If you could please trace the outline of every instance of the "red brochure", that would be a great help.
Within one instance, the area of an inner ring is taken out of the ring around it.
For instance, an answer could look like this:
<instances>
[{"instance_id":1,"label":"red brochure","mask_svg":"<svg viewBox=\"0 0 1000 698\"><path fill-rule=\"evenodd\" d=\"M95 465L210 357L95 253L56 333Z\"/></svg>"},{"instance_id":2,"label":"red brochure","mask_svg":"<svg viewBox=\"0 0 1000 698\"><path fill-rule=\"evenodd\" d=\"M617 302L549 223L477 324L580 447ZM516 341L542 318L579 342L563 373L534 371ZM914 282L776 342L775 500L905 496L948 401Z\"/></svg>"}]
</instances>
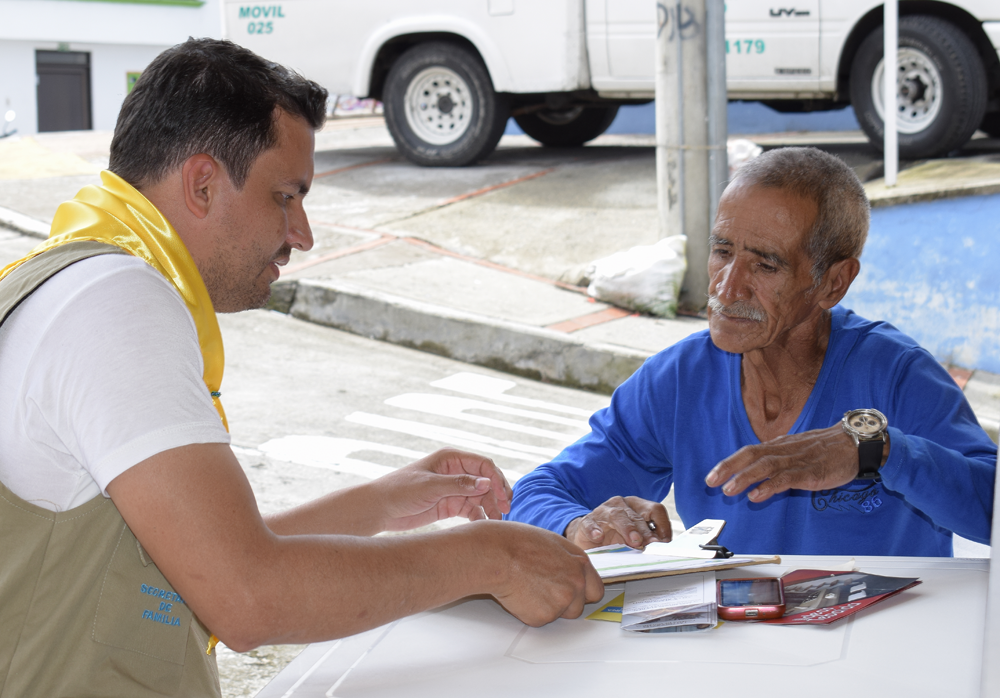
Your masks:
<instances>
[{"instance_id":1,"label":"red brochure","mask_svg":"<svg viewBox=\"0 0 1000 698\"><path fill-rule=\"evenodd\" d=\"M853 614L878 602L921 584L919 578L895 578L860 572L834 572L819 570L795 570L781 577L786 603L786 614L781 618L761 622L773 624L829 624Z\"/></svg>"}]
</instances>

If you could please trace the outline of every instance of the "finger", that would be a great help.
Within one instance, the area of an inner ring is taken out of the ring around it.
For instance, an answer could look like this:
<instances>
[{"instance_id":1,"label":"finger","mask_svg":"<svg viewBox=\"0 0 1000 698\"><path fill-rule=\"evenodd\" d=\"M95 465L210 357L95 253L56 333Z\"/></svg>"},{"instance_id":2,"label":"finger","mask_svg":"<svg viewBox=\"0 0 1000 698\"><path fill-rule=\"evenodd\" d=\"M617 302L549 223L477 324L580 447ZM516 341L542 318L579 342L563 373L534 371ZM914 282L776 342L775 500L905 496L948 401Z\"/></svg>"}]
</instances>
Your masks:
<instances>
[{"instance_id":1,"label":"finger","mask_svg":"<svg viewBox=\"0 0 1000 698\"><path fill-rule=\"evenodd\" d=\"M485 514L488 519L499 520L503 519L503 514L509 512L509 504L506 508L497 503L491 492L479 499L479 506L483 509Z\"/></svg>"},{"instance_id":2,"label":"finger","mask_svg":"<svg viewBox=\"0 0 1000 698\"><path fill-rule=\"evenodd\" d=\"M484 520L490 518L482 506L476 506L471 508L468 515L468 521L475 521Z\"/></svg>"},{"instance_id":3,"label":"finger","mask_svg":"<svg viewBox=\"0 0 1000 698\"><path fill-rule=\"evenodd\" d=\"M560 615L561 618L570 619L578 618L583 612L585 605L585 600L583 594L576 592L569 604L565 607Z\"/></svg>"},{"instance_id":4,"label":"finger","mask_svg":"<svg viewBox=\"0 0 1000 698\"><path fill-rule=\"evenodd\" d=\"M704 480L709 487L716 487L725 483L735 474L749 467L759 457L758 446L745 446L732 455L720 461L709 473Z\"/></svg>"},{"instance_id":5,"label":"finger","mask_svg":"<svg viewBox=\"0 0 1000 698\"><path fill-rule=\"evenodd\" d=\"M606 533L604 527L594 520L591 515L587 515L580 520L576 530L575 543L582 548L594 547L604 545L609 543L605 541Z\"/></svg>"},{"instance_id":6,"label":"finger","mask_svg":"<svg viewBox=\"0 0 1000 698\"><path fill-rule=\"evenodd\" d=\"M648 500L634 496L624 497L626 504L643 517L651 533L646 538L647 542L653 542L654 540L669 541L672 536L668 513L662 503Z\"/></svg>"},{"instance_id":7,"label":"finger","mask_svg":"<svg viewBox=\"0 0 1000 698\"><path fill-rule=\"evenodd\" d=\"M498 468L498 473L501 480L500 486L494 491L498 501L507 506L507 511L509 511L510 503L512 500L512 487L504 475Z\"/></svg>"},{"instance_id":8,"label":"finger","mask_svg":"<svg viewBox=\"0 0 1000 698\"><path fill-rule=\"evenodd\" d=\"M573 536L568 539L581 549L587 549L601 546L616 545L629 545L628 541L611 525L594 517L593 513L578 520L579 522L574 531L566 530Z\"/></svg>"},{"instance_id":9,"label":"finger","mask_svg":"<svg viewBox=\"0 0 1000 698\"><path fill-rule=\"evenodd\" d=\"M653 539L653 534L643 516L629 507L626 506L609 511L608 523L619 536L631 547L642 547L647 540Z\"/></svg>"},{"instance_id":10,"label":"finger","mask_svg":"<svg viewBox=\"0 0 1000 698\"><path fill-rule=\"evenodd\" d=\"M419 496L414 496L412 500L422 502L422 507L437 512L439 519L455 516L467 517L473 507L481 507L486 496L490 493L490 480L469 475L445 475L427 474L419 482Z\"/></svg>"},{"instance_id":11,"label":"finger","mask_svg":"<svg viewBox=\"0 0 1000 698\"><path fill-rule=\"evenodd\" d=\"M672 540L672 529L669 518L665 507L660 506L659 508L654 508L648 515L651 528L655 527L653 533L658 540L666 542Z\"/></svg>"},{"instance_id":12,"label":"finger","mask_svg":"<svg viewBox=\"0 0 1000 698\"><path fill-rule=\"evenodd\" d=\"M490 491L492 484L491 479L484 477L476 477L472 475L457 475L453 476L440 476L450 480L456 485L453 494L458 495L471 496L484 494ZM449 496L446 492L441 496Z\"/></svg>"},{"instance_id":13,"label":"finger","mask_svg":"<svg viewBox=\"0 0 1000 698\"><path fill-rule=\"evenodd\" d=\"M779 476L786 479L790 470L795 469L799 463L793 458L765 455L756 460L753 465L738 473L722 487L723 493L728 496L736 496L755 485Z\"/></svg>"},{"instance_id":14,"label":"finger","mask_svg":"<svg viewBox=\"0 0 1000 698\"><path fill-rule=\"evenodd\" d=\"M598 573L588 559L587 566L585 584L585 596L587 603L592 603L602 600L605 590L604 584Z\"/></svg>"},{"instance_id":15,"label":"finger","mask_svg":"<svg viewBox=\"0 0 1000 698\"><path fill-rule=\"evenodd\" d=\"M454 463L460 471L490 479L493 494L502 513L508 512L512 494L512 489L502 471L491 459L474 454L462 452L453 452L455 458L448 463L450 468Z\"/></svg>"},{"instance_id":16,"label":"finger","mask_svg":"<svg viewBox=\"0 0 1000 698\"><path fill-rule=\"evenodd\" d=\"M499 510L503 513L509 513L512 497L512 489L506 478L499 469L493 465L495 472L489 476L492 490L492 495L496 502Z\"/></svg>"}]
</instances>

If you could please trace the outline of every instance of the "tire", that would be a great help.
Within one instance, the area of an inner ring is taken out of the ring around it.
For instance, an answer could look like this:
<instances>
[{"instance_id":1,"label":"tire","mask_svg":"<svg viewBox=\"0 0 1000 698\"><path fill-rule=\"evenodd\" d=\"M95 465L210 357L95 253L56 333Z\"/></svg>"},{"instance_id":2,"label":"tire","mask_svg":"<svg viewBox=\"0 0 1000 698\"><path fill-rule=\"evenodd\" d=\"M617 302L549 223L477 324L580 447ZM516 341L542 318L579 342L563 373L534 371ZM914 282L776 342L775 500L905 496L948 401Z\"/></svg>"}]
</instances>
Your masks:
<instances>
[{"instance_id":1,"label":"tire","mask_svg":"<svg viewBox=\"0 0 1000 698\"><path fill-rule=\"evenodd\" d=\"M986 106L987 81L983 64L972 42L955 26L936 17L913 15L899 18L899 114L897 118L900 157L909 160L941 156L961 147L968 141L982 121ZM883 31L880 26L862 42L851 66L850 79L851 102L858 121L874 147L883 150L884 127L881 111L883 102L881 87L883 49Z\"/></svg>"},{"instance_id":2,"label":"tire","mask_svg":"<svg viewBox=\"0 0 1000 698\"><path fill-rule=\"evenodd\" d=\"M506 100L494 92L489 74L477 55L457 45L441 42L429 42L411 47L396 60L389 71L383 90L383 101L386 124L397 147L406 158L421 166L465 166L480 160L494 150L504 130L510 112Z\"/></svg>"},{"instance_id":3,"label":"tire","mask_svg":"<svg viewBox=\"0 0 1000 698\"><path fill-rule=\"evenodd\" d=\"M568 147L579 146L604 133L613 121L619 109L618 105L592 107L575 107L564 110L542 110L525 114L515 117L515 121L527 135L546 146L555 147Z\"/></svg>"},{"instance_id":4,"label":"tire","mask_svg":"<svg viewBox=\"0 0 1000 698\"><path fill-rule=\"evenodd\" d=\"M993 138L1000 138L1000 112L991 112L993 113L988 113L984 116L979 128Z\"/></svg>"}]
</instances>

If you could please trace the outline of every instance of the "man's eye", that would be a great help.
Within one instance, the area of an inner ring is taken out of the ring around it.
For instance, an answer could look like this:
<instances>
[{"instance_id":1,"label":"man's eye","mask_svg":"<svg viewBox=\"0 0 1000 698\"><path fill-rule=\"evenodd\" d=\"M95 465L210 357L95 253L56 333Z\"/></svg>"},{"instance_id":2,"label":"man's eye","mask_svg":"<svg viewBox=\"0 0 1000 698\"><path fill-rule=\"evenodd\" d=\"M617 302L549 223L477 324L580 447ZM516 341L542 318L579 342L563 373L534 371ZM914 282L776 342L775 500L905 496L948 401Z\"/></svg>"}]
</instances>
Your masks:
<instances>
[{"instance_id":1,"label":"man's eye","mask_svg":"<svg viewBox=\"0 0 1000 698\"><path fill-rule=\"evenodd\" d=\"M766 272L772 272L776 271L776 267L765 263L758 263L758 268Z\"/></svg>"}]
</instances>

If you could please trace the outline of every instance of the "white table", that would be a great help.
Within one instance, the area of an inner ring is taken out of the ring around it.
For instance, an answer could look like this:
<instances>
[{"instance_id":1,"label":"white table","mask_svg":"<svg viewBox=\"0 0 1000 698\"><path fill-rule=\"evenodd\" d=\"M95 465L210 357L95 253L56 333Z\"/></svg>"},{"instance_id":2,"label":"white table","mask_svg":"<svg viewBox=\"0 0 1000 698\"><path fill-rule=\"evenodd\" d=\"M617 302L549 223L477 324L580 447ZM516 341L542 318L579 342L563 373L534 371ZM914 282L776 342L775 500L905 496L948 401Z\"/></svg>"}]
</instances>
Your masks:
<instances>
[{"instance_id":1,"label":"white table","mask_svg":"<svg viewBox=\"0 0 1000 698\"><path fill-rule=\"evenodd\" d=\"M613 622L564 619L538 629L526 627L489 599L466 600L339 641L312 644L260 693L257 698L383 697L472 698L659 696L711 697L780 696L884 696L970 698L979 696L989 560L856 557L858 570L889 576L922 578L923 584L829 626L773 626L729 622L711 632L650 635L625 633ZM851 558L786 556L783 563L719 572L717 577L778 576L788 569L840 567ZM621 592L621 584L607 587L606 601Z\"/></svg>"}]
</instances>

